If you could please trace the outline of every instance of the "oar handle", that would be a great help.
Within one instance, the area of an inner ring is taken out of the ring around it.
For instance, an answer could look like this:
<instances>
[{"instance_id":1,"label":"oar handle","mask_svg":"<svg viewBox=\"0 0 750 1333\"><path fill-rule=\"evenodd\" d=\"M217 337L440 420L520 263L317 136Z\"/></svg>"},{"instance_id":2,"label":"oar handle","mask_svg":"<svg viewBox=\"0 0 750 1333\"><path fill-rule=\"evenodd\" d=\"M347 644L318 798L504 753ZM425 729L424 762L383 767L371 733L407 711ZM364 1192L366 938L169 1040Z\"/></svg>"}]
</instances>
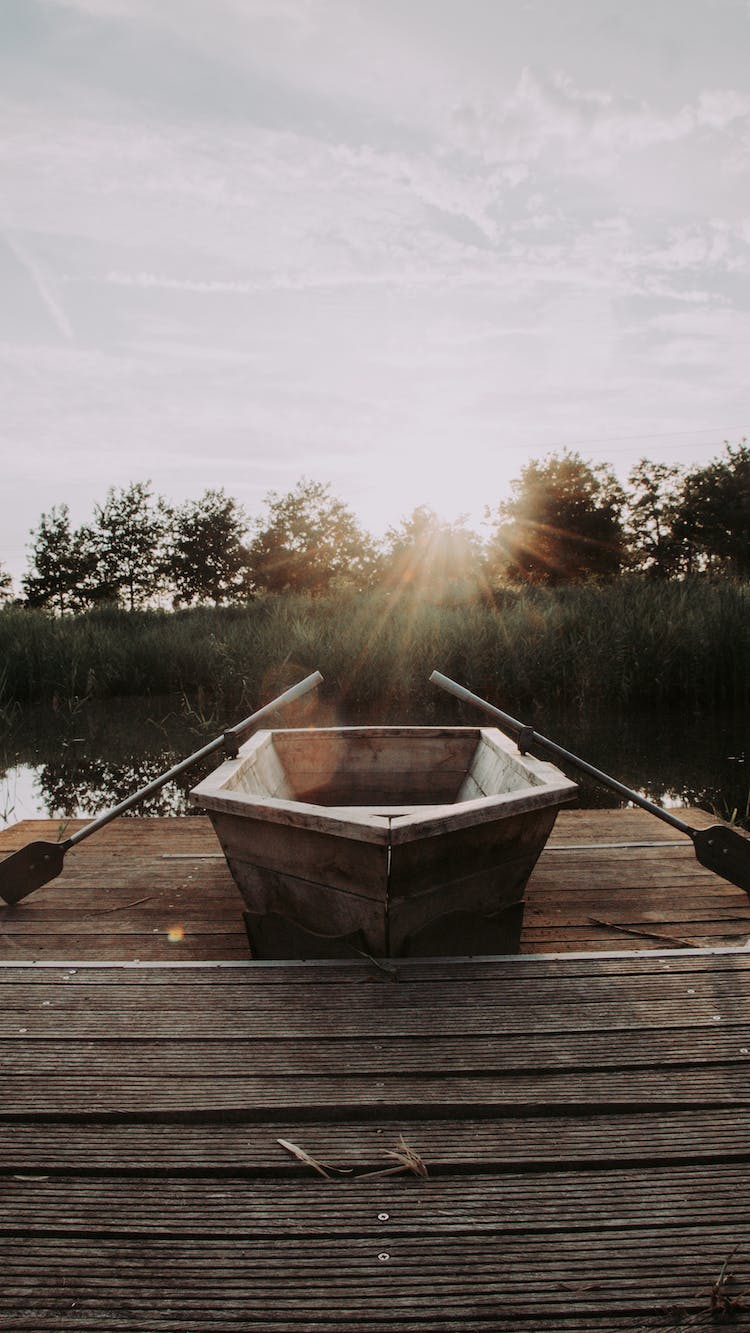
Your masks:
<instances>
[{"instance_id":1,"label":"oar handle","mask_svg":"<svg viewBox=\"0 0 750 1333\"><path fill-rule=\"evenodd\" d=\"M151 795L204 758L225 747L230 754L236 754L239 745L253 727L277 710L315 688L324 679L319 671L315 671L235 726L168 770L141 789L73 834L60 845L66 851Z\"/></svg>"},{"instance_id":2,"label":"oar handle","mask_svg":"<svg viewBox=\"0 0 750 1333\"><path fill-rule=\"evenodd\" d=\"M692 838L696 832L688 824L567 750L541 735L438 671L433 671L429 680L459 699L477 706L494 718L516 739L523 735L524 748L531 744L549 752L578 769L617 794L639 806Z\"/></svg>"}]
</instances>

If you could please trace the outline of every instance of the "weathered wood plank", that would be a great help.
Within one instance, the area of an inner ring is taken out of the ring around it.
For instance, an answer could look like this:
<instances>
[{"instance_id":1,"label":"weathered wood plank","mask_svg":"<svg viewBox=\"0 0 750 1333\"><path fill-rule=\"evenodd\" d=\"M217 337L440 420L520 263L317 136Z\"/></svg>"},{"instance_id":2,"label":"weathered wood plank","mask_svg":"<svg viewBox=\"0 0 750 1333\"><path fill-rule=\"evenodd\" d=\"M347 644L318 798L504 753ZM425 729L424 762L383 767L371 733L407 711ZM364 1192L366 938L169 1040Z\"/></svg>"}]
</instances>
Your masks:
<instances>
[{"instance_id":1,"label":"weathered wood plank","mask_svg":"<svg viewBox=\"0 0 750 1333\"><path fill-rule=\"evenodd\" d=\"M508 1238L515 1233L549 1233L588 1229L624 1234L645 1227L652 1231L673 1226L676 1217L689 1217L693 1229L716 1222L725 1227L745 1225L750 1163L666 1167L652 1166L647 1177L630 1170L518 1173L417 1179L396 1176L377 1179L305 1180L256 1180L249 1191L246 1179L227 1176L199 1179L60 1177L28 1179L4 1177L0 1236L22 1230L30 1236L74 1231L95 1236L192 1235L202 1231L215 1235L252 1236L256 1243L264 1237L355 1238L361 1247L367 1237L416 1237L494 1234ZM485 1259L488 1270L494 1261L489 1254Z\"/></svg>"},{"instance_id":2,"label":"weathered wood plank","mask_svg":"<svg viewBox=\"0 0 750 1333\"><path fill-rule=\"evenodd\" d=\"M415 1011L435 1005L472 1011L501 1003L506 1010L529 1011L529 1025L540 1022L534 1006L555 1005L562 1013L578 1004L650 1003L657 1024L661 1005L681 1000L686 1025L693 1022L693 1000L721 998L743 1000L750 969L750 955L745 949L697 954L686 951L601 957L594 955L512 958L499 961L427 963L420 969L407 961L390 970L365 963L258 965L244 962L148 964L5 964L0 973L6 1008L90 1008L92 988L102 988L95 1001L96 1008L183 1009L186 1003L197 1010L216 1007L237 1013L247 1009L297 1010L313 1004L317 1011L351 1009L352 988L365 987L368 1008ZM151 992L145 1007L141 996L142 987Z\"/></svg>"},{"instance_id":3,"label":"weathered wood plank","mask_svg":"<svg viewBox=\"0 0 750 1333\"><path fill-rule=\"evenodd\" d=\"M692 1027L704 1011L696 1006L707 1004L713 1016L718 1000L744 1005L747 968L719 970L723 958L716 958L717 970L685 969L675 954L669 961L680 966L616 976L618 971L566 976L559 969L538 975L544 965L535 959L531 970L518 972L515 958L496 965L496 980L479 972L468 989L458 967L454 978L397 978L365 968L350 970L347 964L315 973L315 968L299 967L291 974L282 968L280 981L274 968L230 967L215 970L186 967L155 968L156 976L144 969L76 967L40 968L2 968L0 978L5 1010L91 1010L93 1002L97 1011L145 1010L154 1015L162 1011L222 1011L237 1016L271 1010L280 1020L285 1013L296 1015L314 1006L317 1016L329 1013L334 1024L338 1013L350 1014L361 986L367 1010L420 1016L439 1007L458 1015L467 1014L474 1028L480 1014L486 1011L492 1029L498 1008L511 1015L518 1030L542 1031L550 1008L578 1032L577 1005L596 1006L602 1028L632 1026L658 1027L676 1003L684 1025ZM139 987L149 987L148 1004L144 1004ZM629 958L618 960L621 972L632 965ZM744 951L728 957L749 961ZM618 977L614 995L612 977Z\"/></svg>"},{"instance_id":4,"label":"weathered wood plank","mask_svg":"<svg viewBox=\"0 0 750 1333\"><path fill-rule=\"evenodd\" d=\"M99 857L103 845L110 853L118 848L126 850L131 849L134 835L142 849L161 851L171 845L177 851L188 842L200 848L210 837L210 823L207 818L199 816L161 817L124 816L99 831L94 838L81 843L76 849L76 855ZM84 818L62 820L46 819L26 819L0 831L0 848L9 851L39 838L55 840L58 834L65 838L90 822Z\"/></svg>"},{"instance_id":5,"label":"weathered wood plank","mask_svg":"<svg viewBox=\"0 0 750 1333\"><path fill-rule=\"evenodd\" d=\"M339 1065L349 1073L367 1073L375 1077L391 1074L501 1073L566 1069L634 1068L673 1065L738 1064L750 1071L750 1022L721 1029L717 1026L649 1031L647 1041L641 1031L590 1032L582 1043L578 1033L543 1033L505 1034L500 1037L426 1037L421 1039L317 1037L306 1041L230 1040L197 1040L188 1033L182 1041L164 1039L150 1045L134 1039L78 1041L73 1037L28 1042L4 1041L0 1050L0 1072L5 1076L24 1074L51 1078L78 1073L103 1077L141 1075L164 1078L233 1077L243 1069L259 1074L309 1075L324 1073Z\"/></svg>"},{"instance_id":6,"label":"weathered wood plank","mask_svg":"<svg viewBox=\"0 0 750 1333\"><path fill-rule=\"evenodd\" d=\"M541 809L533 817L518 815L501 822L479 824L451 831L436 838L433 833L401 842L395 841L391 851L391 890L394 897L417 894L430 889L436 882L441 884L460 883L469 875L477 875L481 872L496 872L501 883L504 865L525 862L526 874L533 865L542 839L555 822L555 809Z\"/></svg>"},{"instance_id":7,"label":"weathered wood plank","mask_svg":"<svg viewBox=\"0 0 750 1333\"><path fill-rule=\"evenodd\" d=\"M214 960L192 963L174 962L174 955L157 963L45 961L20 960L1 965L0 984L46 985L58 980L91 986L116 984L146 987L187 982L212 988L228 984L286 986L292 982L329 987L352 981L387 986L410 984L430 986L438 980L458 993L470 982L489 981L493 987L536 980L554 987L563 1000L568 991L568 982L581 980L606 985L605 977L616 977L619 985L639 980L648 985L662 975L730 979L750 971L750 951L733 946L693 950L662 948L606 953L586 952L571 956L559 953L509 958L387 960L386 965L360 959L350 961L253 963L249 960Z\"/></svg>"},{"instance_id":8,"label":"weathered wood plank","mask_svg":"<svg viewBox=\"0 0 750 1333\"><path fill-rule=\"evenodd\" d=\"M325 1166L361 1173L385 1168L394 1162L385 1155L398 1147L405 1124L386 1115L375 1122L273 1119L228 1123L216 1118L207 1129L204 1124L98 1120L5 1120L0 1138L0 1170L4 1172L178 1174L187 1176L222 1172L311 1178L311 1171L278 1144L280 1138L297 1143ZM750 1161L750 1110L740 1107L714 1107L709 1110L651 1110L592 1116L583 1111L520 1117L504 1114L478 1119L466 1114L454 1120L421 1119L408 1125L408 1141L428 1165L430 1175L503 1172L507 1170L635 1165L643 1172L649 1164Z\"/></svg>"},{"instance_id":9,"label":"weathered wood plank","mask_svg":"<svg viewBox=\"0 0 750 1333\"><path fill-rule=\"evenodd\" d=\"M638 1069L594 1071L542 1071L536 1075L461 1076L448 1073L439 1078L399 1075L333 1077L282 1075L214 1079L197 1077L172 1081L159 1078L111 1078L104 1086L97 1077L37 1079L32 1076L6 1076L0 1116L34 1116L178 1114L237 1114L257 1119L286 1113L304 1118L324 1113L374 1118L389 1112L406 1118L487 1114L502 1108L535 1110L568 1106L592 1111L665 1107L750 1106L750 1080L744 1067L716 1064L707 1069Z\"/></svg>"},{"instance_id":10,"label":"weathered wood plank","mask_svg":"<svg viewBox=\"0 0 750 1333\"><path fill-rule=\"evenodd\" d=\"M270 732L262 732L251 738L253 760L250 765L236 760L237 778L228 785L230 790L248 791L258 795L269 795L285 799L294 799L295 789L285 768L280 760Z\"/></svg>"},{"instance_id":11,"label":"weathered wood plank","mask_svg":"<svg viewBox=\"0 0 750 1333\"><path fill-rule=\"evenodd\" d=\"M66 957L89 961L117 961L125 959L160 962L168 955L185 960L246 959L249 953L246 936L242 934L200 935L171 942L167 937L167 931L163 930L155 934L122 936L81 934L52 935L48 934L0 935L0 960L22 960L47 956L53 958Z\"/></svg>"},{"instance_id":12,"label":"weathered wood plank","mask_svg":"<svg viewBox=\"0 0 750 1333\"><path fill-rule=\"evenodd\" d=\"M483 798L488 794L480 787L471 774L467 774L463 779L456 795L456 800L473 800Z\"/></svg>"},{"instance_id":13,"label":"weathered wood plank","mask_svg":"<svg viewBox=\"0 0 750 1333\"><path fill-rule=\"evenodd\" d=\"M618 1006L608 977L570 976L561 988L558 974L539 977L526 975L523 991L513 977L515 960L510 959L506 976L495 983L483 978L467 992L451 979L421 982L393 979L365 972L340 981L330 971L324 980L302 976L282 983L275 981L272 971L258 973L255 982L236 981L245 974L227 965L215 985L209 964L202 976L195 977L188 963L184 970L178 965L153 986L150 1010L179 1008L187 1001L196 1007L228 1009L235 1013L272 1007L279 1014L314 1004L319 1012L349 1010L347 984L366 987L368 1010L421 1012L432 1005L445 1005L455 1012L466 1011L475 1023L477 1011L486 1010L493 1024L497 1005L514 1012L517 1024L525 1013L529 1030L544 1028L545 1009L538 1013L535 1006L554 1006L563 1018L567 1012L572 1028L576 1027L575 1005L602 1005L602 1027L611 1026L612 1005L629 1020L645 1016L645 1026L658 1027L662 1014L669 1018L669 1004L680 1002L685 1026L704 1013L695 1006L707 1001L715 1014L714 1002L725 999L734 1005L744 1005L747 997L737 988L734 973L717 971L715 981L703 971L667 970L660 976L637 974L623 977L617 984ZM134 985L123 971L108 984L100 977L89 978L85 963L62 974L31 973L35 980L10 982L5 993L8 1007L23 1006L55 997L53 1007L87 1007L88 988L97 984L104 988L97 996L97 1006L113 1009L138 1006L136 972L133 968ZM54 987L58 979L68 980L66 989L47 992L39 987ZM626 1009L631 1002L642 1005L638 1012Z\"/></svg>"},{"instance_id":14,"label":"weathered wood plank","mask_svg":"<svg viewBox=\"0 0 750 1333\"><path fill-rule=\"evenodd\" d=\"M289 828L282 823L274 824L264 820L247 818L214 812L214 819L227 855L238 864L247 863L285 875L296 876L364 897L382 899L385 895L386 840L384 836L379 841L346 839L312 828Z\"/></svg>"},{"instance_id":15,"label":"weathered wood plank","mask_svg":"<svg viewBox=\"0 0 750 1333\"><path fill-rule=\"evenodd\" d=\"M406 774L425 774L443 771L460 774L466 771L479 741L480 728L420 728L419 744L414 743L413 728L379 728L375 727L309 731L280 730L275 733L276 750L287 770L293 772L295 784L299 790L298 773L314 771L326 782L344 770L354 774L376 774L381 771Z\"/></svg>"},{"instance_id":16,"label":"weathered wood plank","mask_svg":"<svg viewBox=\"0 0 750 1333\"><path fill-rule=\"evenodd\" d=\"M93 934L109 935L108 910L80 910L59 907L40 910L35 904L26 909L20 906L13 909L7 909L0 919L0 929L4 936L30 934L39 934L43 930L57 936ZM120 909L117 924L118 933L143 935L166 931L177 925L187 935L212 935L225 936L229 934L225 920L212 918L203 911L196 910L194 903L189 903L176 907L151 909L139 906L128 909L126 904ZM241 923L241 902L237 903L238 924Z\"/></svg>"},{"instance_id":17,"label":"weathered wood plank","mask_svg":"<svg viewBox=\"0 0 750 1333\"><path fill-rule=\"evenodd\" d=\"M309 801L325 807L350 808L362 808L371 812L383 806L382 817L388 817L391 812L387 807L394 807L394 813L415 813L414 807L450 804L455 802L462 773L439 770L433 773L427 772L411 778L401 773L357 773L342 771L330 779L313 772L301 772L295 775L298 784L294 800Z\"/></svg>"},{"instance_id":18,"label":"weathered wood plank","mask_svg":"<svg viewBox=\"0 0 750 1333\"><path fill-rule=\"evenodd\" d=\"M491 795L503 790L514 791L529 785L529 778L520 772L512 762L510 755L507 751L491 744L486 731L472 758L468 775L478 788L483 796ZM462 787L460 799L470 799L468 790Z\"/></svg>"},{"instance_id":19,"label":"weathered wood plank","mask_svg":"<svg viewBox=\"0 0 750 1333\"><path fill-rule=\"evenodd\" d=\"M677 1328L676 1319L711 1316L710 1291L732 1246L731 1229L720 1228L712 1244L701 1250L696 1231L675 1227L652 1250L646 1235L625 1246L620 1257L608 1238L589 1233L557 1240L553 1251L537 1237L510 1239L500 1258L493 1247L436 1232L422 1240L385 1230L378 1238L338 1242L309 1238L302 1252L296 1238L215 1242L204 1247L192 1240L98 1241L75 1237L37 1242L28 1259L8 1238L0 1252L10 1275L9 1290L0 1297L0 1311L41 1312L44 1318L69 1315L75 1301L75 1325L111 1314L122 1328L146 1305L153 1318L148 1327L216 1328L285 1327L296 1329L350 1327L398 1329L517 1328L532 1319L534 1328L566 1327L557 1320L596 1318L609 1321L628 1315L631 1333L642 1327ZM737 1258L735 1291L747 1281L747 1264Z\"/></svg>"},{"instance_id":20,"label":"weathered wood plank","mask_svg":"<svg viewBox=\"0 0 750 1333\"><path fill-rule=\"evenodd\" d=\"M563 1311L539 1307L529 1311L530 1317L539 1319L546 1333L584 1333L589 1330L599 1333L650 1333L654 1330L680 1333L696 1326L696 1315L691 1323L675 1323L675 1309L683 1310L685 1318L695 1307L652 1301L647 1314L603 1315L601 1308L593 1315L587 1311L570 1315ZM200 1324L188 1324L185 1317L155 1311L149 1328L171 1333L189 1333L198 1327L204 1333L235 1333L239 1330L261 1328L267 1332L272 1327L275 1333L332 1333L331 1318L323 1314L319 1320L302 1311L297 1318L274 1312L272 1325L270 1312L257 1315L254 1307L239 1311L236 1316L218 1314L215 1301L198 1313ZM486 1318L443 1307L427 1316L427 1325L411 1303L408 1313L391 1315L387 1309L376 1316L378 1333L425 1333L427 1327L435 1333L456 1333L457 1328L469 1328L476 1333L518 1333L518 1314L511 1311ZM76 1301L76 1329L93 1329L100 1333L134 1327L119 1308L105 1307L105 1313L87 1313L83 1302ZM12 1310L13 1322L4 1326L25 1333L41 1333L48 1330L70 1330L64 1315L43 1313L32 1326L23 1318L29 1307L26 1302L23 1307ZM348 1310L346 1328L354 1333L375 1327L367 1312ZM750 1327L750 1319L741 1313L734 1324L739 1327ZM503 1303L495 1299L490 1308Z\"/></svg>"},{"instance_id":21,"label":"weathered wood plank","mask_svg":"<svg viewBox=\"0 0 750 1333\"><path fill-rule=\"evenodd\" d=\"M30 1040L56 1038L84 1040L129 1035L146 1041L168 1036L226 1040L298 1038L310 1040L326 1033L357 1039L396 1037L419 1039L432 1035L493 1035L526 1034L533 1024L537 1032L587 1034L594 1032L639 1030L646 1041L653 1030L683 1029L691 1025L710 1028L719 1023L736 1029L741 1045L750 1019L750 997L726 998L721 1004L692 997L688 1014L685 1003L676 1002L661 1006L657 1017L650 1003L633 1003L627 1006L588 1004L572 1007L538 1006L531 1012L499 1005L492 1008L463 1006L439 1015L428 1005L418 1010L378 1008L330 1012L326 1019L309 1008L246 1010L239 1012L210 1005L191 1009L186 995L184 1008L163 1008L155 1012L126 1009L82 1009L75 1013L41 1006L38 1010L0 1010L0 1038Z\"/></svg>"},{"instance_id":22,"label":"weathered wood plank","mask_svg":"<svg viewBox=\"0 0 750 1333\"><path fill-rule=\"evenodd\" d=\"M200 1325L186 1323L186 1318L154 1311L150 1329L158 1329L166 1333L190 1333L199 1327L202 1333L234 1333L259 1328L266 1333L272 1327L275 1333L331 1333L330 1316L310 1317L308 1304L305 1312L287 1317L274 1312L273 1323L269 1325L270 1313L258 1313L252 1302L235 1316L218 1312L215 1298L209 1308L200 1311ZM546 1311L544 1325L545 1333L583 1333L587 1330L603 1333L634 1332L633 1315L610 1317L573 1315L570 1323L564 1311L551 1317ZM33 1307L34 1325L28 1323L30 1305L26 1300L21 1307L12 1307L4 1325L18 1333L46 1333L54 1330L69 1333L70 1325L65 1315ZM68 1292L68 1303L63 1309L75 1307L76 1329L94 1330L98 1333L134 1328L134 1324L123 1311L124 1305L110 1306L103 1312L88 1313L83 1301L71 1301ZM377 1324L378 1333L425 1333L426 1325L411 1305L409 1314L391 1316L387 1310L378 1315ZM471 1315L461 1314L461 1327L471 1328L472 1333L518 1333L517 1315L494 1315L488 1320ZM455 1333L457 1314L442 1309L430 1316L429 1328L436 1333ZM374 1328L368 1315L349 1311L346 1328L353 1333ZM652 1322L644 1324L638 1323L638 1333L649 1333L660 1326ZM750 1323L740 1314L737 1325L745 1327ZM661 1329L676 1329L676 1324L665 1325L662 1319Z\"/></svg>"}]
</instances>

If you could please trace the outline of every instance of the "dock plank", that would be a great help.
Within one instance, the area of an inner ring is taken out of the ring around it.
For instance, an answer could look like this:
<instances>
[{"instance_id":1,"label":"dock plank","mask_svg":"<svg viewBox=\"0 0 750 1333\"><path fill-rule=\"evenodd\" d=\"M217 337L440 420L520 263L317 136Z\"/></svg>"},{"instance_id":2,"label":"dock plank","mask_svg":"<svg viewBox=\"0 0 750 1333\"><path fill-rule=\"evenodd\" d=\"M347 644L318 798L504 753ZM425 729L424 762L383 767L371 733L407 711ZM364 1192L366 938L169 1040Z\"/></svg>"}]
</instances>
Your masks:
<instances>
[{"instance_id":1,"label":"dock plank","mask_svg":"<svg viewBox=\"0 0 750 1333\"><path fill-rule=\"evenodd\" d=\"M385 1116L374 1122L308 1120L303 1124L281 1117L235 1123L215 1120L208 1134L203 1124L181 1120L178 1133L170 1121L98 1119L92 1115L83 1120L5 1118L0 1139L0 1171L7 1173L199 1177L203 1174L310 1178L310 1169L280 1146L279 1139L297 1142L317 1160L335 1170L362 1173L391 1166L385 1152L395 1149L405 1128L403 1120ZM605 1112L595 1117L571 1108L538 1116L501 1113L477 1119L467 1113L453 1120L429 1117L409 1126L410 1141L428 1165L430 1175L500 1173L508 1170L638 1165L644 1172L650 1165L750 1162L750 1110L741 1106L679 1109L650 1108L628 1112Z\"/></svg>"}]
</instances>

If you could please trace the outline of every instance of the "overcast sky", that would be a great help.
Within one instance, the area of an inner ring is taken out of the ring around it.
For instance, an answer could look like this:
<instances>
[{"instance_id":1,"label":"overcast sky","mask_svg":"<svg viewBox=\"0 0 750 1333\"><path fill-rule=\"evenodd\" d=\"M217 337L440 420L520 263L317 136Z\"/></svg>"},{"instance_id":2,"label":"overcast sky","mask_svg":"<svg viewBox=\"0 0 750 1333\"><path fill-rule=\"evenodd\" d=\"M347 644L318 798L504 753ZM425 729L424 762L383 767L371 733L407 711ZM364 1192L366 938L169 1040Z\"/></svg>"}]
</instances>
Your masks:
<instances>
[{"instance_id":1,"label":"overcast sky","mask_svg":"<svg viewBox=\"0 0 750 1333\"><path fill-rule=\"evenodd\" d=\"M207 486L221 486L256 515L269 489L288 490L303 475L328 483L376 535L425 502L449 519L498 503L526 460L567 445L615 466L622 477L639 456L694 463L750 433L750 188L749 0L194 0L3 0L0 4L0 379L2 431L0 562L20 574L30 530L50 505L66 501L76 522L86 520L109 487L147 478L171 501L197 497Z\"/></svg>"}]
</instances>

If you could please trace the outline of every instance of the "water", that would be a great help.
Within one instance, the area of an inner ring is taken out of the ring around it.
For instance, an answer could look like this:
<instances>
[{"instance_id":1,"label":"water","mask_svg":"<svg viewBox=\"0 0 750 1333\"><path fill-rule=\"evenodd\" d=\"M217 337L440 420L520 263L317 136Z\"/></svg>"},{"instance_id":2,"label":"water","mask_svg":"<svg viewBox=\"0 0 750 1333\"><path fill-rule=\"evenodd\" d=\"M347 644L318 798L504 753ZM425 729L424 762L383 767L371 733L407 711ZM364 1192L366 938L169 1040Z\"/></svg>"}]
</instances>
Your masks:
<instances>
[{"instance_id":1,"label":"water","mask_svg":"<svg viewBox=\"0 0 750 1333\"><path fill-rule=\"evenodd\" d=\"M17 712L0 733L0 827L28 818L66 819L96 814L111 807L220 734L238 718L201 717L178 698L151 698L89 703L73 709L31 708ZM746 814L750 789L750 715L720 715L680 711L651 715L599 710L593 715L571 712L524 717L542 733L654 801L672 808L696 804L725 818ZM144 815L182 815L190 813L188 791L221 760L219 752L140 805L133 813ZM567 774L580 783L580 803L587 807L614 807L622 803L612 793L585 780L571 768ZM435 719L449 724L481 722L481 717L455 712L452 700L445 700L445 715ZM421 722L419 718L347 718L351 722ZM313 715L295 725L330 725L332 718Z\"/></svg>"}]
</instances>

